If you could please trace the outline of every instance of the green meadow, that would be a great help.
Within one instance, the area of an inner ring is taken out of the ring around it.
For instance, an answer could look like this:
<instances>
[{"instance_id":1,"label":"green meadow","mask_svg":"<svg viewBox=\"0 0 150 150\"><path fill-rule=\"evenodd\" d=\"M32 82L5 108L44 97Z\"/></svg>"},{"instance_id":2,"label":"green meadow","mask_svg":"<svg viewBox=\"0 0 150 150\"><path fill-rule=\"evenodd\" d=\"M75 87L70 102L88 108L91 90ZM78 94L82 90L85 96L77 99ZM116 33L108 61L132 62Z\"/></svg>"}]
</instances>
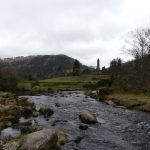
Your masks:
<instances>
[{"instance_id":1,"label":"green meadow","mask_svg":"<svg viewBox=\"0 0 150 150\"><path fill-rule=\"evenodd\" d=\"M43 80L31 81L25 81L18 84L18 89L20 90L35 91L39 92L53 90L83 90L85 85L89 84L93 84L98 82L99 81L103 79L106 79L110 77L107 75L83 75L81 76L75 76L61 77L51 78Z\"/></svg>"}]
</instances>

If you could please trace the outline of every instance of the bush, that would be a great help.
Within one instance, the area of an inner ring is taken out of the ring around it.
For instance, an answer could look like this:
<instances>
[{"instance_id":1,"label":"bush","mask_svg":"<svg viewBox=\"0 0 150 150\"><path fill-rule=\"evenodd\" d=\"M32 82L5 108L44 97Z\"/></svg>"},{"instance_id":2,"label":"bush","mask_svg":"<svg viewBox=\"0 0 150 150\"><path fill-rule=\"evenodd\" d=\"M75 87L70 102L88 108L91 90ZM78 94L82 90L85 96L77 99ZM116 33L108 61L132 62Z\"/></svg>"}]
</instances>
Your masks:
<instances>
[{"instance_id":1,"label":"bush","mask_svg":"<svg viewBox=\"0 0 150 150\"><path fill-rule=\"evenodd\" d=\"M1 139L0 142L0 150L3 150L3 143Z\"/></svg>"},{"instance_id":2,"label":"bush","mask_svg":"<svg viewBox=\"0 0 150 150\"><path fill-rule=\"evenodd\" d=\"M39 82L35 80L36 81L32 81L31 84L31 88L36 87L34 86L39 86Z\"/></svg>"},{"instance_id":3,"label":"bush","mask_svg":"<svg viewBox=\"0 0 150 150\"><path fill-rule=\"evenodd\" d=\"M111 87L112 85L112 80L110 79L103 79L101 80L96 83L88 83L83 86L83 87L88 89L95 90L100 87Z\"/></svg>"},{"instance_id":4,"label":"bush","mask_svg":"<svg viewBox=\"0 0 150 150\"><path fill-rule=\"evenodd\" d=\"M22 134L27 134L32 133L37 131L37 128L32 126L22 126L20 127L21 133Z\"/></svg>"},{"instance_id":5,"label":"bush","mask_svg":"<svg viewBox=\"0 0 150 150\"><path fill-rule=\"evenodd\" d=\"M96 87L107 87L108 85L108 87L112 86L112 80L110 79L103 79L101 80L96 83Z\"/></svg>"},{"instance_id":6,"label":"bush","mask_svg":"<svg viewBox=\"0 0 150 150\"><path fill-rule=\"evenodd\" d=\"M33 109L30 107L25 107L22 112L22 115L26 118L27 118L31 117L33 113Z\"/></svg>"},{"instance_id":7,"label":"bush","mask_svg":"<svg viewBox=\"0 0 150 150\"><path fill-rule=\"evenodd\" d=\"M0 90L3 91L12 91L12 92L16 91L18 82L19 82L19 76L14 72L10 70L2 69L0 71Z\"/></svg>"},{"instance_id":8,"label":"bush","mask_svg":"<svg viewBox=\"0 0 150 150\"><path fill-rule=\"evenodd\" d=\"M99 100L103 100L107 99L107 96L113 93L113 89L109 87L103 87L99 88L98 92Z\"/></svg>"}]
</instances>

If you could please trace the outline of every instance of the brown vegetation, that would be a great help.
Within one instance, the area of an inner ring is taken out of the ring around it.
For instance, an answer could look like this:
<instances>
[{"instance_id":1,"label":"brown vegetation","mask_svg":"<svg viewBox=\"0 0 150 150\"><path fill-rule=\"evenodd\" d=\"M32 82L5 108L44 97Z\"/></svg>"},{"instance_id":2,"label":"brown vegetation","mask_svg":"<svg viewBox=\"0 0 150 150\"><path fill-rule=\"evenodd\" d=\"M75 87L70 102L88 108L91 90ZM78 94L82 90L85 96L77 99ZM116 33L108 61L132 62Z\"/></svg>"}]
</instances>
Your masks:
<instances>
[{"instance_id":1,"label":"brown vegetation","mask_svg":"<svg viewBox=\"0 0 150 150\"><path fill-rule=\"evenodd\" d=\"M8 126L10 126L14 124L18 123L20 117L22 116L27 118L28 117L33 116L35 111L35 107L34 103L28 101L28 99L24 98L18 98L16 95L9 93L0 92L0 130Z\"/></svg>"}]
</instances>

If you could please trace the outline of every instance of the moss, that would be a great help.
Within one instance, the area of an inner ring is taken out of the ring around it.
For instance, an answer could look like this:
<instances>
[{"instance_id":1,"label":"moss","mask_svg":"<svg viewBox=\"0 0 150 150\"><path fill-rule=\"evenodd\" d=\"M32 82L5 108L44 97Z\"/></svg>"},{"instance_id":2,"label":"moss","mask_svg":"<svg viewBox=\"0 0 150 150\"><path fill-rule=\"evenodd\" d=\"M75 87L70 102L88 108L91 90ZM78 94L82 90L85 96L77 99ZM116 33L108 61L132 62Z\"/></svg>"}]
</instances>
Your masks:
<instances>
[{"instance_id":1,"label":"moss","mask_svg":"<svg viewBox=\"0 0 150 150\"><path fill-rule=\"evenodd\" d=\"M21 126L20 131L21 129L21 134L28 134L34 132L38 131L36 130L38 129L31 126Z\"/></svg>"},{"instance_id":2,"label":"moss","mask_svg":"<svg viewBox=\"0 0 150 150\"><path fill-rule=\"evenodd\" d=\"M64 145L67 141L67 134L66 134L62 131L57 133L58 139L58 141L60 145Z\"/></svg>"}]
</instances>

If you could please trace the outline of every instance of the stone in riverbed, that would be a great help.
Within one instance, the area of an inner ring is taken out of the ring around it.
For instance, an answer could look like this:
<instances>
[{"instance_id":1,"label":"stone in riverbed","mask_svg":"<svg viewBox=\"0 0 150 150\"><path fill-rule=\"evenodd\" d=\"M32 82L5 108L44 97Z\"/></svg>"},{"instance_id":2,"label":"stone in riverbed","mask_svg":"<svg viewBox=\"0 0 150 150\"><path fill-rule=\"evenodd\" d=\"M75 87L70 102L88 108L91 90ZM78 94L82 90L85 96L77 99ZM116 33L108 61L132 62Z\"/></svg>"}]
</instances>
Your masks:
<instances>
[{"instance_id":1,"label":"stone in riverbed","mask_svg":"<svg viewBox=\"0 0 150 150\"><path fill-rule=\"evenodd\" d=\"M59 103L55 103L56 108L57 107L61 107Z\"/></svg>"},{"instance_id":2,"label":"stone in riverbed","mask_svg":"<svg viewBox=\"0 0 150 150\"><path fill-rule=\"evenodd\" d=\"M84 130L88 129L88 126L83 124L81 124L80 126L79 124L79 129Z\"/></svg>"},{"instance_id":3,"label":"stone in riverbed","mask_svg":"<svg viewBox=\"0 0 150 150\"><path fill-rule=\"evenodd\" d=\"M10 142L5 144L4 146L4 150L58 150L58 137L56 131L52 129L43 129L43 130L29 134L28 134L17 140L13 141Z\"/></svg>"},{"instance_id":4,"label":"stone in riverbed","mask_svg":"<svg viewBox=\"0 0 150 150\"><path fill-rule=\"evenodd\" d=\"M34 117L38 117L38 113L37 112L33 112L32 116Z\"/></svg>"},{"instance_id":5,"label":"stone in riverbed","mask_svg":"<svg viewBox=\"0 0 150 150\"><path fill-rule=\"evenodd\" d=\"M116 108L127 109L125 106L116 106Z\"/></svg>"},{"instance_id":6,"label":"stone in riverbed","mask_svg":"<svg viewBox=\"0 0 150 150\"><path fill-rule=\"evenodd\" d=\"M106 104L114 106L116 106L116 104L112 101L110 100L106 102Z\"/></svg>"},{"instance_id":7,"label":"stone in riverbed","mask_svg":"<svg viewBox=\"0 0 150 150\"><path fill-rule=\"evenodd\" d=\"M83 138L84 137L79 136L77 138L76 136L75 142L76 144L80 144L80 143Z\"/></svg>"},{"instance_id":8,"label":"stone in riverbed","mask_svg":"<svg viewBox=\"0 0 150 150\"><path fill-rule=\"evenodd\" d=\"M56 150L57 148L58 137L56 132L54 131L56 130L50 129L46 129L36 132L26 135L23 137L23 141L22 141L23 143L20 148L20 150Z\"/></svg>"},{"instance_id":9,"label":"stone in riverbed","mask_svg":"<svg viewBox=\"0 0 150 150\"><path fill-rule=\"evenodd\" d=\"M45 116L43 117L48 117L54 114L54 111L52 109L48 108L40 108L39 112L43 115Z\"/></svg>"},{"instance_id":10,"label":"stone in riverbed","mask_svg":"<svg viewBox=\"0 0 150 150\"><path fill-rule=\"evenodd\" d=\"M89 111L88 110L84 110L80 113L79 118L81 121L82 122L86 124L91 124L98 123L98 122L94 114L93 114Z\"/></svg>"}]
</instances>

